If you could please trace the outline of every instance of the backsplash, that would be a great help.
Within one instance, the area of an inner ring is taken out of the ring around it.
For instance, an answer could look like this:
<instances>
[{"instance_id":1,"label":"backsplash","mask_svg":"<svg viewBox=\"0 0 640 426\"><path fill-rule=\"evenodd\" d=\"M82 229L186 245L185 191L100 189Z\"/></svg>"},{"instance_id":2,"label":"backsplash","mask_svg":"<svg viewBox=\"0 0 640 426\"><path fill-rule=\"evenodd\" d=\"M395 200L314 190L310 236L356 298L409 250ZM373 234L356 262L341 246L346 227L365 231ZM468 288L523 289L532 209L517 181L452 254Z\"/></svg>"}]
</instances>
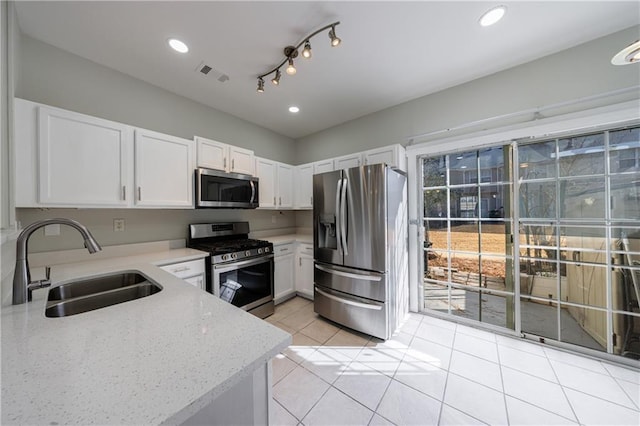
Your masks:
<instances>
[{"instance_id":1,"label":"backsplash","mask_svg":"<svg viewBox=\"0 0 640 426\"><path fill-rule=\"evenodd\" d=\"M61 217L74 219L86 226L101 246L117 245L166 240L187 239L188 224L195 223L233 221L249 221L251 232L266 231L275 231L282 229L284 233L296 228L296 214L292 211L263 210L203 209L189 210L143 209L17 209L17 218L23 227L38 220ZM45 236L43 230L36 231L29 240L29 253L83 248L83 240L78 232L66 226L60 226L60 236ZM124 231L114 232L114 219L124 219Z\"/></svg>"}]
</instances>

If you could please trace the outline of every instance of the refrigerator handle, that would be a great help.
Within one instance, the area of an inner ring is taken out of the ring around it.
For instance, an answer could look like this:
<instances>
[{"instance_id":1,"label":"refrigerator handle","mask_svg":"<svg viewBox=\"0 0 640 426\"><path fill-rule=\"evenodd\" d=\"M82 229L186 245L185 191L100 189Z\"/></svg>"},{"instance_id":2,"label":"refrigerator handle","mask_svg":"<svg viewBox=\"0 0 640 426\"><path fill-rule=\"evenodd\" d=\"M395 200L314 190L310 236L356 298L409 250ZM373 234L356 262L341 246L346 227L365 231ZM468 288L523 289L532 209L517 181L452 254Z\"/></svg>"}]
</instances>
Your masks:
<instances>
[{"instance_id":1,"label":"refrigerator handle","mask_svg":"<svg viewBox=\"0 0 640 426\"><path fill-rule=\"evenodd\" d=\"M341 189L342 179L339 179L337 183L336 194L336 238L339 252L342 252L342 239L340 234L341 230L340 214L341 210L340 202L341 200Z\"/></svg>"},{"instance_id":2,"label":"refrigerator handle","mask_svg":"<svg viewBox=\"0 0 640 426\"><path fill-rule=\"evenodd\" d=\"M315 291L325 297L340 303L356 307L363 308L371 310L382 310L382 305L377 305L367 304L350 300L332 295L325 292L321 290L316 286Z\"/></svg>"},{"instance_id":3,"label":"refrigerator handle","mask_svg":"<svg viewBox=\"0 0 640 426\"><path fill-rule=\"evenodd\" d=\"M343 249L344 255L348 255L347 242L347 235L345 223L346 223L346 202L347 186L348 182L347 178L344 178L342 184L341 199L342 199L340 207L340 213L341 217L340 222L341 229L340 230L340 235L342 242Z\"/></svg>"}]
</instances>

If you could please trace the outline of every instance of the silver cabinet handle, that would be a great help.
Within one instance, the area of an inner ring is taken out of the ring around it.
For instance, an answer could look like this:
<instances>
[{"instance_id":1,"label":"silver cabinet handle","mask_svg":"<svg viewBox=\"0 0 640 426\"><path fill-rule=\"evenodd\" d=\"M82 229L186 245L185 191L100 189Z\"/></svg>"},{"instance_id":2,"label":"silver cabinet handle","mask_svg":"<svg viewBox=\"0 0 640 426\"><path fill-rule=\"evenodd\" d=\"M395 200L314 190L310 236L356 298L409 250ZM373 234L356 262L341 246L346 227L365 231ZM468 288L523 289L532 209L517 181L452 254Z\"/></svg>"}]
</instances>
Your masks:
<instances>
[{"instance_id":1,"label":"silver cabinet handle","mask_svg":"<svg viewBox=\"0 0 640 426\"><path fill-rule=\"evenodd\" d=\"M311 196L310 199L310 203L313 204L313 196Z\"/></svg>"},{"instance_id":2,"label":"silver cabinet handle","mask_svg":"<svg viewBox=\"0 0 640 426\"><path fill-rule=\"evenodd\" d=\"M231 167L232 171L235 170L235 159L232 159L232 165Z\"/></svg>"},{"instance_id":3,"label":"silver cabinet handle","mask_svg":"<svg viewBox=\"0 0 640 426\"><path fill-rule=\"evenodd\" d=\"M138 200L141 201L141 188L139 185L138 190Z\"/></svg>"},{"instance_id":4,"label":"silver cabinet handle","mask_svg":"<svg viewBox=\"0 0 640 426\"><path fill-rule=\"evenodd\" d=\"M123 201L126 201L126 186L123 185L122 188L122 197Z\"/></svg>"},{"instance_id":5,"label":"silver cabinet handle","mask_svg":"<svg viewBox=\"0 0 640 426\"><path fill-rule=\"evenodd\" d=\"M279 204L281 207L282 204L282 200L280 196L279 198Z\"/></svg>"},{"instance_id":6,"label":"silver cabinet handle","mask_svg":"<svg viewBox=\"0 0 640 426\"><path fill-rule=\"evenodd\" d=\"M299 257L299 266L302 266L302 259L303 258Z\"/></svg>"},{"instance_id":7,"label":"silver cabinet handle","mask_svg":"<svg viewBox=\"0 0 640 426\"><path fill-rule=\"evenodd\" d=\"M185 271L189 271L190 269L190 268L186 266L184 267L179 267L172 270L173 273L177 273Z\"/></svg>"},{"instance_id":8,"label":"silver cabinet handle","mask_svg":"<svg viewBox=\"0 0 640 426\"><path fill-rule=\"evenodd\" d=\"M366 309L375 310L379 310L383 309L381 305L375 305L367 304L349 300L332 295L320 290L316 285L315 289L318 293L330 299L344 304Z\"/></svg>"},{"instance_id":9,"label":"silver cabinet handle","mask_svg":"<svg viewBox=\"0 0 640 426\"><path fill-rule=\"evenodd\" d=\"M358 274L341 271L332 269L316 264L315 263L315 268L324 272L331 274L353 279L367 281L374 281L379 282L383 279L381 276L365 275Z\"/></svg>"},{"instance_id":10,"label":"silver cabinet handle","mask_svg":"<svg viewBox=\"0 0 640 426\"><path fill-rule=\"evenodd\" d=\"M274 195L273 200L274 207L276 204L276 198Z\"/></svg>"},{"instance_id":11,"label":"silver cabinet handle","mask_svg":"<svg viewBox=\"0 0 640 426\"><path fill-rule=\"evenodd\" d=\"M227 160L225 156L223 159L223 168L226 169Z\"/></svg>"}]
</instances>

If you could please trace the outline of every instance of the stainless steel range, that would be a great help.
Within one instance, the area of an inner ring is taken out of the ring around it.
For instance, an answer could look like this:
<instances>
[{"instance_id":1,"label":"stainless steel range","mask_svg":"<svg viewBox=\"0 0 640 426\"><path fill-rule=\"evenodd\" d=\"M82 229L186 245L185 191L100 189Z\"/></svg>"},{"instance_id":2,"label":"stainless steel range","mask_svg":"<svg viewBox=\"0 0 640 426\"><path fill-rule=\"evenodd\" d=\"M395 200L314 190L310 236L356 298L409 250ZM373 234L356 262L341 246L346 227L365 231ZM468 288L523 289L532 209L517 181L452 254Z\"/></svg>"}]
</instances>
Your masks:
<instances>
[{"instance_id":1,"label":"stainless steel range","mask_svg":"<svg viewBox=\"0 0 640 426\"><path fill-rule=\"evenodd\" d=\"M274 264L273 245L268 241L249 239L249 222L230 222L221 223L190 224L189 229L189 236L188 243L189 247L211 253L207 263L207 290L224 300L261 318L265 318L274 312Z\"/></svg>"}]
</instances>

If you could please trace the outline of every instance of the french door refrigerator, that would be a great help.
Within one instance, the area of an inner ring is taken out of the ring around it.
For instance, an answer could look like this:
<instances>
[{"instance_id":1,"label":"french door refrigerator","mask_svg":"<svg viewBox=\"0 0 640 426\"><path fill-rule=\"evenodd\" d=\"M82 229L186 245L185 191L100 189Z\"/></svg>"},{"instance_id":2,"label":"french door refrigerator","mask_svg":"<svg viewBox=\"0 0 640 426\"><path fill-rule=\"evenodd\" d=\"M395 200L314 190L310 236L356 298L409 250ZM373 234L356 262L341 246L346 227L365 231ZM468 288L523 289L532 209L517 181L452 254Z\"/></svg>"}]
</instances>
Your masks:
<instances>
[{"instance_id":1,"label":"french door refrigerator","mask_svg":"<svg viewBox=\"0 0 640 426\"><path fill-rule=\"evenodd\" d=\"M314 309L316 313L335 322L356 330L385 340L389 338L408 312L407 220L406 201L406 175L383 164L376 164L313 175L314 224Z\"/></svg>"}]
</instances>

